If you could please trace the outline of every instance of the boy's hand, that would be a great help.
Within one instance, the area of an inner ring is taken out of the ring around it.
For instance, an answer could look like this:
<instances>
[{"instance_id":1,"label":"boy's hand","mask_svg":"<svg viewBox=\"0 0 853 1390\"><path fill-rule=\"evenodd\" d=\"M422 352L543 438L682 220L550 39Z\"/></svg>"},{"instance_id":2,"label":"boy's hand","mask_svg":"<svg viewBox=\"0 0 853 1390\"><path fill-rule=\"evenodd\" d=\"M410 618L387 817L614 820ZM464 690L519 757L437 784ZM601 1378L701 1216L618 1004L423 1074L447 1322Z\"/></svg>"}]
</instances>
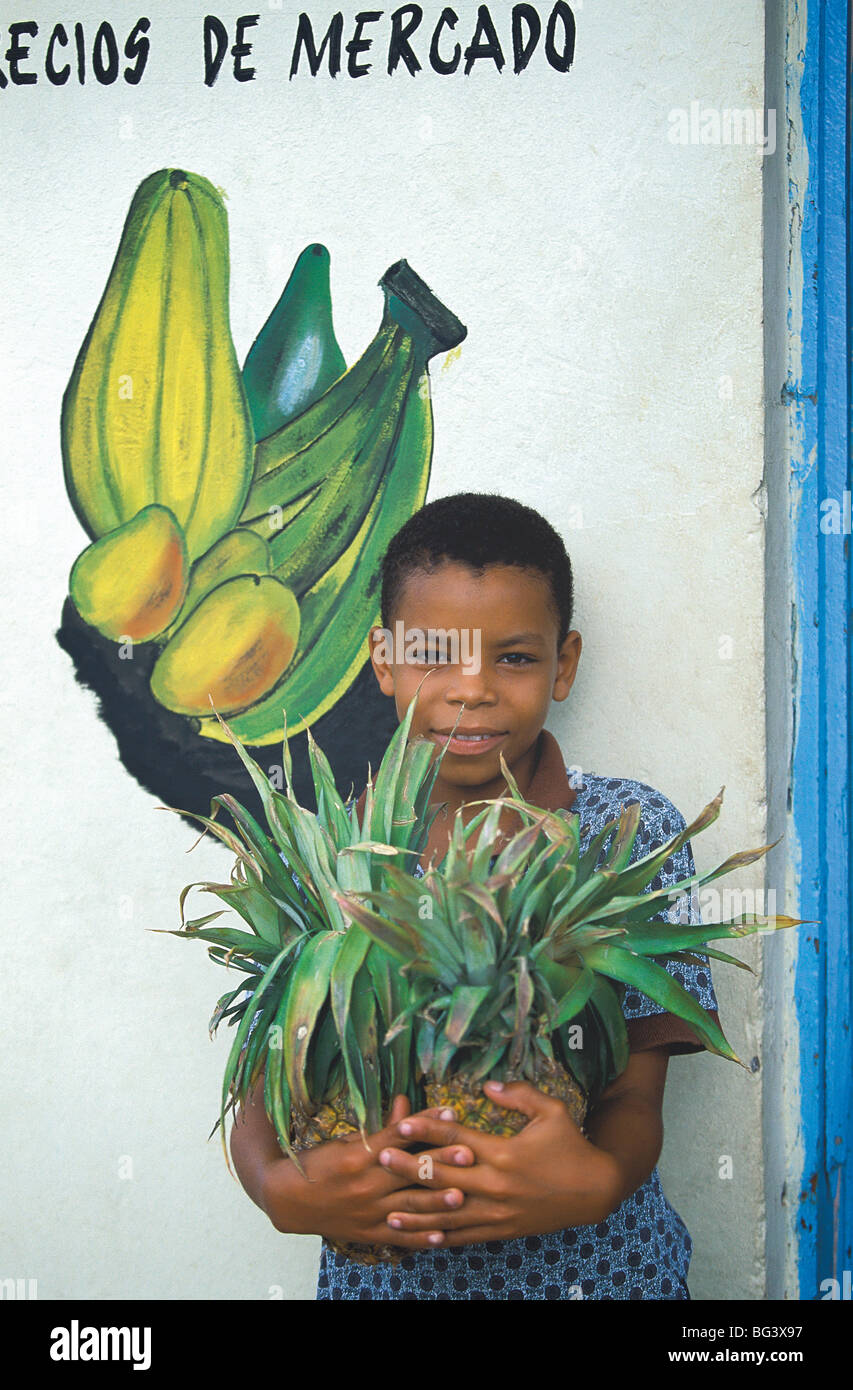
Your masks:
<instances>
[{"instance_id":1,"label":"boy's hand","mask_svg":"<svg viewBox=\"0 0 853 1390\"><path fill-rule=\"evenodd\" d=\"M377 1162L379 1152L391 1142L402 1145L419 1143L415 1135L408 1139L399 1135L396 1124L411 1112L407 1097L396 1096L386 1126L363 1142L358 1134L325 1143L299 1154L308 1179L299 1173L292 1161L282 1156L269 1159L263 1166L258 1201L276 1228L282 1232L316 1234L341 1242L391 1244L414 1250L430 1248L443 1242L442 1228L452 1210L462 1204L465 1196L453 1180L461 1165L474 1163L473 1155L465 1146L450 1144L430 1153L433 1165L438 1163L452 1175L449 1184L436 1184L412 1194L412 1209L420 1213L424 1224L417 1231L397 1232L389 1227L386 1218L399 1204L410 1200L405 1191L411 1181L417 1182L417 1162L425 1155L410 1155L416 1175L414 1179L392 1173Z\"/></svg>"},{"instance_id":2,"label":"boy's hand","mask_svg":"<svg viewBox=\"0 0 853 1390\"><path fill-rule=\"evenodd\" d=\"M661 1047L630 1054L626 1069L605 1091L587 1122L588 1139L575 1125L562 1102L545 1095L528 1083L486 1084L486 1093L495 1101L528 1115L531 1121L519 1134L503 1140L421 1112L400 1122L409 1131L400 1137L405 1144L413 1138L439 1145L465 1144L474 1154L477 1164L452 1173L452 1180L465 1194L465 1203L440 1221L447 1234L441 1245L451 1246L530 1235L601 1221L648 1178L659 1157L663 1136L661 1113L668 1061L668 1048ZM422 1230L422 1217L409 1205L409 1193L400 1193L400 1205L391 1215L397 1233ZM400 1147L389 1148L387 1168L399 1176L411 1176L415 1159ZM432 1179L421 1177L420 1182L441 1188L450 1173L441 1160L435 1159Z\"/></svg>"},{"instance_id":3,"label":"boy's hand","mask_svg":"<svg viewBox=\"0 0 853 1390\"><path fill-rule=\"evenodd\" d=\"M494 1101L527 1114L531 1121L517 1136L498 1138L436 1117L436 1113L420 1112L396 1125L400 1137L380 1153L380 1162L398 1178L443 1190L453 1183L466 1194L464 1204L440 1220L446 1236L432 1245L451 1246L531 1235L599 1222L621 1202L627 1174L615 1153L598 1147L583 1135L561 1101L545 1095L528 1083L518 1082L495 1088L497 1083L486 1083L487 1093ZM388 1218L398 1240L401 1234L426 1231L431 1217L421 1214L414 1192L402 1191ZM408 1155L401 1146L414 1140L451 1148L461 1144L472 1149L476 1164L454 1172L442 1156L441 1146L428 1154ZM432 1179L424 1176L423 1158L432 1158Z\"/></svg>"}]
</instances>

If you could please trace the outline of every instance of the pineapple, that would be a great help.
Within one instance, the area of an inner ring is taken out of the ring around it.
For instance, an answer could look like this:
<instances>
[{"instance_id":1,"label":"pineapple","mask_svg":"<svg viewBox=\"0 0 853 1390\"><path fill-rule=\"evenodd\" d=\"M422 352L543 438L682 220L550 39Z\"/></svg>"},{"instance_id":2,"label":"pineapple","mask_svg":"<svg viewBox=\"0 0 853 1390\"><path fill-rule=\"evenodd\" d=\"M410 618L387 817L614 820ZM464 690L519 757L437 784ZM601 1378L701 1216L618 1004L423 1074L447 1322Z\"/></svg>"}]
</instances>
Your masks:
<instances>
[{"instance_id":1,"label":"pineapple","mask_svg":"<svg viewBox=\"0 0 853 1390\"><path fill-rule=\"evenodd\" d=\"M214 797L211 816L194 816L236 855L230 884L190 883L181 894L181 929L172 935L205 941L213 961L246 977L219 1000L209 1026L212 1036L224 1019L237 1029L224 1074L219 1120L227 1163L224 1117L263 1079L265 1109L283 1149L304 1173L298 1154L328 1139L379 1130L394 1094L403 1093L418 1105L411 1069L411 1027L398 1029L394 1043L382 1048L379 1040L407 1002L407 992L390 955L359 929L351 930L336 897L342 893L383 889L391 860L417 862L439 808L429 813L429 799L440 764L431 741L407 743L415 702L387 748L375 780L369 779L363 815L340 799L328 762L308 732L317 813L302 807L295 798L285 730L284 761L287 795L277 791L220 717L260 795L270 834L229 794ZM212 893L242 918L249 931L210 925L224 910L184 921L184 902L193 886ZM405 1257L401 1249L346 1246L343 1253L366 1262ZM236 831L217 823L219 808L229 813Z\"/></svg>"},{"instance_id":2,"label":"pineapple","mask_svg":"<svg viewBox=\"0 0 853 1390\"><path fill-rule=\"evenodd\" d=\"M515 1134L528 1118L489 1101L482 1092L483 1080L525 1080L562 1100L579 1128L608 1086L627 1066L629 1050L621 997L626 984L640 990L670 1012L684 1018L709 1050L741 1064L714 1019L654 958L692 959L691 950L712 940L798 924L794 918L776 917L771 924L752 914L705 926L675 925L656 919L673 889L645 891L666 859L719 816L722 791L683 832L631 865L630 860L640 823L640 807L629 805L597 835L581 856L577 815L533 807L522 799L506 765L501 763L511 795L493 800L466 827L460 811L456 813L447 858L419 880L389 866L387 888L337 896L343 911L400 962L410 984L410 999L386 1035L387 1044L414 1021L415 1067L429 1106L449 1106L464 1125L494 1134ZM760 858L770 846L732 856L715 871L683 880L680 888L703 884ZM510 808L527 822L495 856L492 851L503 809ZM743 964L717 950L708 951L714 958Z\"/></svg>"}]
</instances>

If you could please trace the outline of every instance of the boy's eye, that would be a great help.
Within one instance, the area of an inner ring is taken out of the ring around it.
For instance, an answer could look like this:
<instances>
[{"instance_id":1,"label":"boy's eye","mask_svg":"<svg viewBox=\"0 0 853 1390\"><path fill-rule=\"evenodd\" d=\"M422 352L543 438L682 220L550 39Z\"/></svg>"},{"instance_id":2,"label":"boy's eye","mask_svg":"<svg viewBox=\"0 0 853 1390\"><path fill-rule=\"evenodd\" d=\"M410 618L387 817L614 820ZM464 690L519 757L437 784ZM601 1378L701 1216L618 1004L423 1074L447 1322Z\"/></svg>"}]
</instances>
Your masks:
<instances>
[{"instance_id":1,"label":"boy's eye","mask_svg":"<svg viewBox=\"0 0 853 1390\"><path fill-rule=\"evenodd\" d=\"M433 666L453 663L453 654L447 649L439 646L412 651L407 657L408 664L419 665L423 664ZM520 652L506 652L499 657L499 661L505 661L517 666L536 663L537 658L532 654Z\"/></svg>"}]
</instances>

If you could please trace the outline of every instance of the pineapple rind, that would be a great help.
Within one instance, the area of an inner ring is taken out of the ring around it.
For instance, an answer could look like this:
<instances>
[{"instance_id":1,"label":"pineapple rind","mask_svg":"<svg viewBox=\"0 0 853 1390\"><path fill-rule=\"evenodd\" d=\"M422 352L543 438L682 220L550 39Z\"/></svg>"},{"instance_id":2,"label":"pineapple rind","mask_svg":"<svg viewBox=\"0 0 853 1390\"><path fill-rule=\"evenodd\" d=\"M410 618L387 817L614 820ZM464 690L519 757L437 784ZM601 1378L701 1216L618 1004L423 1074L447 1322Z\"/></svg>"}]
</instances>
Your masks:
<instances>
[{"instance_id":1,"label":"pineapple rind","mask_svg":"<svg viewBox=\"0 0 853 1390\"><path fill-rule=\"evenodd\" d=\"M481 1082L472 1083L464 1076L451 1074L443 1081L427 1081L425 1088L427 1108L450 1107L464 1126L500 1137L510 1137L520 1132L529 1122L529 1117L519 1111L505 1108L492 1100L483 1092ZM537 1067L533 1078L507 1073L503 1079L507 1082L515 1080L530 1080L537 1089L564 1102L574 1123L583 1131L587 1112L587 1097L577 1082L561 1064L547 1062Z\"/></svg>"}]
</instances>

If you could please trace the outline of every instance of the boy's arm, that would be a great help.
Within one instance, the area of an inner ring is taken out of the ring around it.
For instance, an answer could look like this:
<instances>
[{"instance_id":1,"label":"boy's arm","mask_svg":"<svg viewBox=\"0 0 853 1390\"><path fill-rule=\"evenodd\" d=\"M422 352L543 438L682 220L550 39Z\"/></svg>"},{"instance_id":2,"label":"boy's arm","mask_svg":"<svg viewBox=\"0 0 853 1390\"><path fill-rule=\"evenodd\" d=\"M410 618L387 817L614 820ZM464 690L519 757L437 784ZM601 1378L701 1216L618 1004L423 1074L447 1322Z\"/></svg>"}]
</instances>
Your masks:
<instances>
[{"instance_id":1,"label":"boy's arm","mask_svg":"<svg viewBox=\"0 0 853 1390\"><path fill-rule=\"evenodd\" d=\"M242 1186L254 1203L269 1215L264 1196L264 1179L269 1165L283 1157L274 1128L266 1115L262 1101L254 1091L248 1103L237 1111L230 1135L230 1149L235 1170Z\"/></svg>"},{"instance_id":2,"label":"boy's arm","mask_svg":"<svg viewBox=\"0 0 853 1390\"><path fill-rule=\"evenodd\" d=\"M662 1105L669 1055L666 1047L631 1053L626 1069L603 1094L587 1125L587 1134L594 1147L612 1158L614 1187L606 1200L609 1214L649 1178L657 1162L663 1143Z\"/></svg>"}]
</instances>

